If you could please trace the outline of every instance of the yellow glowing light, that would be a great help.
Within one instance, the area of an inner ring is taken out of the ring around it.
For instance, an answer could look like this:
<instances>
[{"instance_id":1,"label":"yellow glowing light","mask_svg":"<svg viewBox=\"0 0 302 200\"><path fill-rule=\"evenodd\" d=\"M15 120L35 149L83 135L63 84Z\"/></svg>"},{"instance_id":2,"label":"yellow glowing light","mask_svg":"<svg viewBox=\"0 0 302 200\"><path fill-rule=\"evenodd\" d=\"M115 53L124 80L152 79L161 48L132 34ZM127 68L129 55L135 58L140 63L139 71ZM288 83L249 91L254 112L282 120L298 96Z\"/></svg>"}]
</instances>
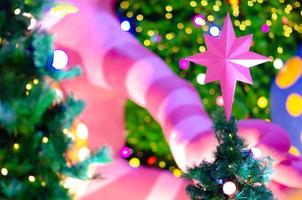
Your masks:
<instances>
[{"instance_id":1,"label":"yellow glowing light","mask_svg":"<svg viewBox=\"0 0 302 200\"><path fill-rule=\"evenodd\" d=\"M150 46L151 42L150 40L146 39L147 40L143 40L145 41L143 42L145 46Z\"/></svg>"},{"instance_id":2,"label":"yellow glowing light","mask_svg":"<svg viewBox=\"0 0 302 200\"><path fill-rule=\"evenodd\" d=\"M127 9L129 6L129 2L127 1L122 1L120 5L121 8L123 9Z\"/></svg>"},{"instance_id":3,"label":"yellow glowing light","mask_svg":"<svg viewBox=\"0 0 302 200\"><path fill-rule=\"evenodd\" d=\"M190 28L186 28L185 31L187 34L191 34L192 33L192 29Z\"/></svg>"},{"instance_id":4,"label":"yellow glowing light","mask_svg":"<svg viewBox=\"0 0 302 200\"><path fill-rule=\"evenodd\" d=\"M268 103L268 101L266 97L262 96L263 97L259 97L257 101L258 106L261 108L263 108L267 107Z\"/></svg>"},{"instance_id":5,"label":"yellow glowing light","mask_svg":"<svg viewBox=\"0 0 302 200\"><path fill-rule=\"evenodd\" d=\"M209 21L214 21L215 19L213 15L208 15L207 18Z\"/></svg>"},{"instance_id":6,"label":"yellow glowing light","mask_svg":"<svg viewBox=\"0 0 302 200\"><path fill-rule=\"evenodd\" d=\"M14 143L13 147L16 151L17 150L21 147L20 146L18 143Z\"/></svg>"},{"instance_id":7,"label":"yellow glowing light","mask_svg":"<svg viewBox=\"0 0 302 200\"><path fill-rule=\"evenodd\" d=\"M272 15L272 19L275 20L277 20L278 17L276 13L273 13Z\"/></svg>"},{"instance_id":8,"label":"yellow glowing light","mask_svg":"<svg viewBox=\"0 0 302 200\"><path fill-rule=\"evenodd\" d=\"M21 12L20 8L18 8L14 10L14 14L17 15L19 15Z\"/></svg>"},{"instance_id":9,"label":"yellow glowing light","mask_svg":"<svg viewBox=\"0 0 302 200\"><path fill-rule=\"evenodd\" d=\"M153 36L154 35L154 31L152 30L150 30L147 32L148 36Z\"/></svg>"},{"instance_id":10,"label":"yellow glowing light","mask_svg":"<svg viewBox=\"0 0 302 200\"><path fill-rule=\"evenodd\" d=\"M215 3L217 6L221 6L222 4L223 3L219 0L215 1Z\"/></svg>"},{"instance_id":11,"label":"yellow glowing light","mask_svg":"<svg viewBox=\"0 0 302 200\"><path fill-rule=\"evenodd\" d=\"M33 82L36 86L39 82L39 80L38 79L34 79Z\"/></svg>"},{"instance_id":12,"label":"yellow glowing light","mask_svg":"<svg viewBox=\"0 0 302 200\"><path fill-rule=\"evenodd\" d=\"M206 50L207 49L203 46L200 46L199 49L200 52L205 52Z\"/></svg>"},{"instance_id":13,"label":"yellow glowing light","mask_svg":"<svg viewBox=\"0 0 302 200\"><path fill-rule=\"evenodd\" d=\"M59 17L64 17L66 15L76 13L78 12L78 8L74 5L70 3L58 3L57 5L52 8L50 12L51 12L52 15Z\"/></svg>"},{"instance_id":14,"label":"yellow glowing light","mask_svg":"<svg viewBox=\"0 0 302 200\"><path fill-rule=\"evenodd\" d=\"M253 2L252 1L248 1L247 5L248 3L248 6L252 7L253 6Z\"/></svg>"},{"instance_id":15,"label":"yellow glowing light","mask_svg":"<svg viewBox=\"0 0 302 200\"><path fill-rule=\"evenodd\" d=\"M41 184L41 186L45 187L46 186L46 182L42 181Z\"/></svg>"},{"instance_id":16,"label":"yellow glowing light","mask_svg":"<svg viewBox=\"0 0 302 200\"><path fill-rule=\"evenodd\" d=\"M48 143L48 138L47 137L43 137L42 140L42 141L44 144Z\"/></svg>"},{"instance_id":17,"label":"yellow glowing light","mask_svg":"<svg viewBox=\"0 0 302 200\"><path fill-rule=\"evenodd\" d=\"M299 57L295 56L297 57L293 57L289 60L288 60L284 66L279 72L276 78L276 82L277 86L281 88L285 88L289 87L295 83L300 77L302 74L302 61Z\"/></svg>"},{"instance_id":18,"label":"yellow glowing light","mask_svg":"<svg viewBox=\"0 0 302 200\"><path fill-rule=\"evenodd\" d=\"M300 152L299 151L295 146L291 146L289 150L289 153L295 156L300 156Z\"/></svg>"},{"instance_id":19,"label":"yellow glowing light","mask_svg":"<svg viewBox=\"0 0 302 200\"><path fill-rule=\"evenodd\" d=\"M208 4L209 3L205 0L203 0L200 2L202 6L207 6Z\"/></svg>"},{"instance_id":20,"label":"yellow glowing light","mask_svg":"<svg viewBox=\"0 0 302 200\"><path fill-rule=\"evenodd\" d=\"M239 0L229 0L229 1L232 6L237 5L239 4Z\"/></svg>"},{"instance_id":21,"label":"yellow glowing light","mask_svg":"<svg viewBox=\"0 0 302 200\"><path fill-rule=\"evenodd\" d=\"M286 108L288 112L291 116L296 117L300 116L302 113L302 96L300 96L300 95L296 93L294 93L290 94L287 98L286 103Z\"/></svg>"},{"instance_id":22,"label":"yellow glowing light","mask_svg":"<svg viewBox=\"0 0 302 200\"><path fill-rule=\"evenodd\" d=\"M140 166L140 160L138 158L134 157L135 158L131 158L129 161L129 164L131 167L136 168Z\"/></svg>"},{"instance_id":23,"label":"yellow glowing light","mask_svg":"<svg viewBox=\"0 0 302 200\"><path fill-rule=\"evenodd\" d=\"M126 16L129 18L133 17L134 13L133 15L133 12L130 11L126 13Z\"/></svg>"},{"instance_id":24,"label":"yellow glowing light","mask_svg":"<svg viewBox=\"0 0 302 200\"><path fill-rule=\"evenodd\" d=\"M165 16L167 19L170 19L174 16L170 13L166 13Z\"/></svg>"},{"instance_id":25,"label":"yellow glowing light","mask_svg":"<svg viewBox=\"0 0 302 200\"><path fill-rule=\"evenodd\" d=\"M181 177L182 175L182 171L179 169L174 169L173 171L173 175L176 177Z\"/></svg>"},{"instance_id":26,"label":"yellow glowing light","mask_svg":"<svg viewBox=\"0 0 302 200\"><path fill-rule=\"evenodd\" d=\"M165 168L166 167L166 163L164 161L160 161L159 164L160 169L161 168Z\"/></svg>"},{"instance_id":27,"label":"yellow glowing light","mask_svg":"<svg viewBox=\"0 0 302 200\"><path fill-rule=\"evenodd\" d=\"M213 10L217 12L218 11L220 10L219 6L215 5L213 6Z\"/></svg>"},{"instance_id":28,"label":"yellow glowing light","mask_svg":"<svg viewBox=\"0 0 302 200\"><path fill-rule=\"evenodd\" d=\"M282 47L278 47L277 50L278 53L281 54L283 53L283 48Z\"/></svg>"},{"instance_id":29,"label":"yellow glowing light","mask_svg":"<svg viewBox=\"0 0 302 200\"><path fill-rule=\"evenodd\" d=\"M88 128L85 124L81 123L80 122L77 126L76 131L77 135L80 139L84 140L88 138L88 132L89 134Z\"/></svg>"},{"instance_id":30,"label":"yellow glowing light","mask_svg":"<svg viewBox=\"0 0 302 200\"><path fill-rule=\"evenodd\" d=\"M170 40L174 38L175 36L175 34L173 33L167 33L166 35L166 39Z\"/></svg>"},{"instance_id":31,"label":"yellow glowing light","mask_svg":"<svg viewBox=\"0 0 302 200\"><path fill-rule=\"evenodd\" d=\"M240 26L240 21L239 20L235 20L234 22L235 26Z\"/></svg>"},{"instance_id":32,"label":"yellow glowing light","mask_svg":"<svg viewBox=\"0 0 302 200\"><path fill-rule=\"evenodd\" d=\"M247 28L246 27L244 24L241 24L239 27L240 30L243 31Z\"/></svg>"},{"instance_id":33,"label":"yellow glowing light","mask_svg":"<svg viewBox=\"0 0 302 200\"><path fill-rule=\"evenodd\" d=\"M142 21L144 18L142 14L138 14L136 17L136 18L138 21Z\"/></svg>"},{"instance_id":34,"label":"yellow glowing light","mask_svg":"<svg viewBox=\"0 0 302 200\"><path fill-rule=\"evenodd\" d=\"M30 181L31 182L35 182L35 177L31 175L28 177L29 182Z\"/></svg>"},{"instance_id":35,"label":"yellow glowing light","mask_svg":"<svg viewBox=\"0 0 302 200\"><path fill-rule=\"evenodd\" d=\"M184 28L184 24L182 23L178 23L177 26L178 29L183 29Z\"/></svg>"},{"instance_id":36,"label":"yellow glowing light","mask_svg":"<svg viewBox=\"0 0 302 200\"><path fill-rule=\"evenodd\" d=\"M89 155L90 154L90 150L86 147L82 147L78 152L78 157L80 161L82 161L86 159Z\"/></svg>"},{"instance_id":37,"label":"yellow glowing light","mask_svg":"<svg viewBox=\"0 0 302 200\"><path fill-rule=\"evenodd\" d=\"M62 132L65 134L69 133L69 130L65 128L64 128Z\"/></svg>"},{"instance_id":38,"label":"yellow glowing light","mask_svg":"<svg viewBox=\"0 0 302 200\"><path fill-rule=\"evenodd\" d=\"M4 176L6 176L8 174L8 170L6 168L2 168L1 170L1 174Z\"/></svg>"},{"instance_id":39,"label":"yellow glowing light","mask_svg":"<svg viewBox=\"0 0 302 200\"><path fill-rule=\"evenodd\" d=\"M135 31L139 33L142 32L142 27L138 26L137 26L135 30L137 30Z\"/></svg>"},{"instance_id":40,"label":"yellow glowing light","mask_svg":"<svg viewBox=\"0 0 302 200\"><path fill-rule=\"evenodd\" d=\"M27 83L25 87L27 90L31 90L32 89L32 85L29 83Z\"/></svg>"},{"instance_id":41,"label":"yellow glowing light","mask_svg":"<svg viewBox=\"0 0 302 200\"><path fill-rule=\"evenodd\" d=\"M192 7L196 7L197 5L196 1L190 1L190 6Z\"/></svg>"},{"instance_id":42,"label":"yellow glowing light","mask_svg":"<svg viewBox=\"0 0 302 200\"><path fill-rule=\"evenodd\" d=\"M171 12L173 9L174 8L170 5L167 5L165 8L165 9L167 12Z\"/></svg>"}]
</instances>

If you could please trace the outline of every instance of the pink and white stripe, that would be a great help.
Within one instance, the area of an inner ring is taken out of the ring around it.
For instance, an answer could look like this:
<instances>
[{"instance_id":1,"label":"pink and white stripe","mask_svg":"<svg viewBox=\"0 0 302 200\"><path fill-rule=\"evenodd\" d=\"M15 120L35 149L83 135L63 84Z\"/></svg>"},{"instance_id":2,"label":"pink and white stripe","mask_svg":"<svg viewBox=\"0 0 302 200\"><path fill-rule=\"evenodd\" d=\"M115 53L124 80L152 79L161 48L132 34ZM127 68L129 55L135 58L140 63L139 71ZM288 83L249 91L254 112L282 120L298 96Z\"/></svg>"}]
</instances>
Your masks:
<instances>
[{"instance_id":1,"label":"pink and white stripe","mask_svg":"<svg viewBox=\"0 0 302 200\"><path fill-rule=\"evenodd\" d=\"M65 17L50 30L55 35L57 47L67 51L73 63L79 63L83 66L84 76L71 81L67 81L63 84L65 89L74 92L76 96L86 100L87 107L82 116L90 131L89 139L90 147L94 149L106 144L112 146L114 152L118 152L124 142L124 106L126 99L130 99L148 110L151 114L161 125L170 148L179 167L184 170L189 166L204 159L211 159L211 153L217 144L211 129L212 124L211 120L203 107L197 92L189 83L177 77L161 59L138 43L134 37L120 29L120 25L110 8L112 1L108 0L103 1L93 0L71 0L79 8L79 12ZM117 199L148 200L185 199L184 184L182 180L174 178L166 172L142 167L137 169L130 169L125 162L116 156L116 161L110 165L99 168L108 180L92 181L89 186L86 194L82 199L98 199L113 200ZM275 160L275 171L273 178L275 185L273 189L275 194L281 198L284 192L301 189L302 185L302 163L300 158L292 158L288 156L288 150L290 146L290 141L286 132L277 126L260 120L244 120L239 123L239 133L246 138L251 146L258 146L264 153L272 156ZM275 184L281 184L290 189L282 190Z\"/></svg>"}]
</instances>

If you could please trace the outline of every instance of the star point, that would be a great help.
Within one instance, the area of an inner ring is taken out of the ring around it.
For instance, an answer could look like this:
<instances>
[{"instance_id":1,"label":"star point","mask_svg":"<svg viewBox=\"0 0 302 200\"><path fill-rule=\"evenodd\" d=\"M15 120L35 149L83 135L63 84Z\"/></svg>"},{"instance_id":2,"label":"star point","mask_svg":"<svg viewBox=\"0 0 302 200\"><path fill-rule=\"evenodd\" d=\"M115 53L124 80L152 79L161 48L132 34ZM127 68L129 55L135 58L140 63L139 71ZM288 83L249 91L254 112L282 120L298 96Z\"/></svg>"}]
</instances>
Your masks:
<instances>
[{"instance_id":1,"label":"star point","mask_svg":"<svg viewBox=\"0 0 302 200\"><path fill-rule=\"evenodd\" d=\"M202 65L207 67L205 83L216 81L220 81L220 85L224 102L226 118L229 120L231 115L232 106L234 98L236 83L238 81L244 82L252 85L252 79L249 68L266 62L271 59L248 50L252 43L252 34L240 37L236 37L229 13L227 13L221 33L219 37L215 37L207 34L204 35L207 50L208 51L191 56L186 59L197 64Z\"/></svg>"}]
</instances>

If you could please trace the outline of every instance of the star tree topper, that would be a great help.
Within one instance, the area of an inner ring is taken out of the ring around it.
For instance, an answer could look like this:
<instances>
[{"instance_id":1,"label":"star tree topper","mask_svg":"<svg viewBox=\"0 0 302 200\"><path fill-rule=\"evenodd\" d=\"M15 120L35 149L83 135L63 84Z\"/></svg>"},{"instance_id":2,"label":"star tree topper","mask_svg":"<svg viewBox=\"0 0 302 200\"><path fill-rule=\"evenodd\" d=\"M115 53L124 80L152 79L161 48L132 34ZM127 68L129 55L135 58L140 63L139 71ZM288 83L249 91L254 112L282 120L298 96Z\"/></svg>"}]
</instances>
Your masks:
<instances>
[{"instance_id":1,"label":"star tree topper","mask_svg":"<svg viewBox=\"0 0 302 200\"><path fill-rule=\"evenodd\" d=\"M205 83L207 83L219 80L225 109L226 119L230 119L234 97L236 82L239 81L252 84L252 80L249 69L251 67L271 60L264 56L249 51L252 41L252 34L236 38L229 13L228 13L224 22L223 28L219 37L212 36L208 34L204 35L207 51L203 53L196 54L187 58L186 59L200 65L206 66L207 68Z\"/></svg>"}]
</instances>

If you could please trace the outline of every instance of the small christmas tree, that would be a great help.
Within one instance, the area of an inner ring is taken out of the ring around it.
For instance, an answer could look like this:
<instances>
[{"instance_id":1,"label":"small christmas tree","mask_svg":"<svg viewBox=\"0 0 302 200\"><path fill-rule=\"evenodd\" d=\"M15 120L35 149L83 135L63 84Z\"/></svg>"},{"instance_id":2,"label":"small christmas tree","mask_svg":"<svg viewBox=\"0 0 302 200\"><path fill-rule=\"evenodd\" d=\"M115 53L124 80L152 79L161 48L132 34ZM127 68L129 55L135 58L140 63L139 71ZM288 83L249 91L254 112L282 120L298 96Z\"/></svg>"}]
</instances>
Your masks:
<instances>
[{"instance_id":1,"label":"small christmas tree","mask_svg":"<svg viewBox=\"0 0 302 200\"><path fill-rule=\"evenodd\" d=\"M217 147L215 154L214 162L210 162L204 161L199 165L189 169L186 176L191 179L194 183L187 186L186 190L192 199L213 200L223 200L227 199L246 200L270 200L274 199L271 191L265 186L269 181L269 176L272 172L271 167L272 160L268 157L260 158L261 154L260 150L256 148L248 149L243 139L239 137L237 133L238 131L236 122L233 116L228 123L222 112L218 112L213 115L215 124L214 125L215 135L219 144Z\"/></svg>"},{"instance_id":2,"label":"small christmas tree","mask_svg":"<svg viewBox=\"0 0 302 200\"><path fill-rule=\"evenodd\" d=\"M57 62L52 43L52 37L42 30L38 30L37 21L42 11L51 5L43 0L29 0L25 1L15 0L5 0L0 2L0 198L5 200L16 199L20 200L27 199L45 200L50 199L70 199L70 195L67 189L62 186L66 175L87 180L87 171L88 165L94 162L104 162L109 161L108 150L104 148L82 162L72 166L65 155L72 141L63 131L69 129L74 122L75 117L84 109L84 103L69 96L64 99L58 96L52 85L64 78L70 78L80 73L79 68L74 68L70 71L58 69L65 66Z\"/></svg>"}]
</instances>

